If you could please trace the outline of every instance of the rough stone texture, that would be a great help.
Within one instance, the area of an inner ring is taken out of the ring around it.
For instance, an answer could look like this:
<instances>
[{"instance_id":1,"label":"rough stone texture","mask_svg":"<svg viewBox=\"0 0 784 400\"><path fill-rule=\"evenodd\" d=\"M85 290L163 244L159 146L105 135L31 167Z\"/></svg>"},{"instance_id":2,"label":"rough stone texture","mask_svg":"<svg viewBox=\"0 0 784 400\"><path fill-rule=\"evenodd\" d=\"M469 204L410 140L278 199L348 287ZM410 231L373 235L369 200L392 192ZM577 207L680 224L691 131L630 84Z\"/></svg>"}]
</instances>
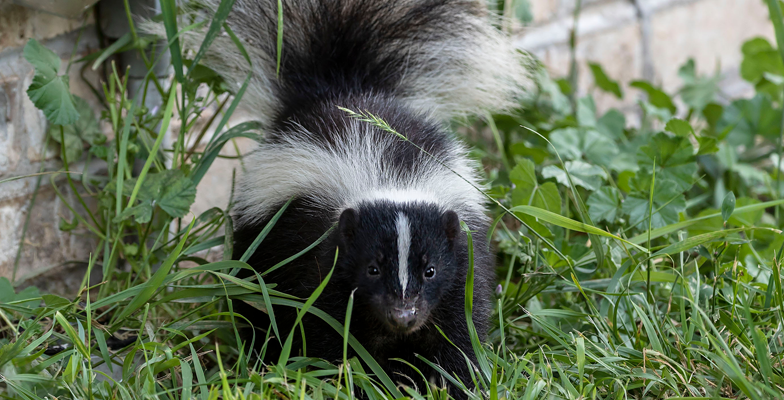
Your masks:
<instances>
[{"instance_id":1,"label":"rough stone texture","mask_svg":"<svg viewBox=\"0 0 784 400\"><path fill-rule=\"evenodd\" d=\"M594 95L599 111L605 111L611 107L621 108L628 105L629 90L628 83L633 80L641 78L642 64L640 40L640 27L637 22L633 22L614 30L608 30L586 36L577 44L576 55L578 70L578 94L584 95L590 92ZM553 45L534 52L547 66L552 76L563 77L568 75L570 66L570 52L567 44ZM599 63L608 75L622 84L622 88L627 97L626 102L619 100L613 95L594 89L593 77L588 66L589 62Z\"/></svg>"},{"instance_id":2,"label":"rough stone texture","mask_svg":"<svg viewBox=\"0 0 784 400\"><path fill-rule=\"evenodd\" d=\"M535 24L549 21L555 18L561 17L572 16L574 12L577 2L577 0L529 0L534 19ZM611 2L616 0L582 0L582 7L585 8L598 4Z\"/></svg>"},{"instance_id":3,"label":"rough stone texture","mask_svg":"<svg viewBox=\"0 0 784 400\"><path fill-rule=\"evenodd\" d=\"M591 61L601 64L609 76L623 84L625 95L623 102L605 93L595 94L598 109L602 111L614 107L622 109L629 114L637 111L635 104L641 95L638 90L628 90L628 83L635 79L647 79L661 85L669 92L675 92L682 84L676 73L680 66L690 58L694 58L700 74L710 74L721 73L720 89L726 94L736 96L749 94L749 86L738 77L738 68L742 57L740 50L742 43L754 36L763 36L774 41L773 31L765 3L760 0L598 0L583 2L583 7L577 27L578 43L576 54L579 70L578 95L586 95L593 85L593 78L585 63ZM541 59L554 77L563 77L568 74L570 63L569 35L574 24L573 15L575 0L530 0L534 16L534 25L518 30L516 44L521 49L529 51Z\"/></svg>"},{"instance_id":4,"label":"rough stone texture","mask_svg":"<svg viewBox=\"0 0 784 400\"><path fill-rule=\"evenodd\" d=\"M25 92L34 75L33 67L21 56L23 48L29 39L35 38L59 55L62 61L61 73L65 73L67 64L76 43L75 59L98 49L98 43L90 12L85 19L68 19L17 6L6 0L0 0L0 180L39 172L42 167L48 171L61 169L61 164L57 157L57 147L52 144L44 150L48 124L42 112L35 108ZM53 281L67 282L59 278L62 272L86 259L95 242L88 232L78 230L63 232L57 228L61 217L71 220L70 212L56 195L49 181L49 176L45 176L32 210L30 205L37 178L26 178L0 184L0 273L0 277L14 277L14 262L28 213L30 221L16 275L17 283L24 279L45 276L59 277ZM81 64L73 64L68 72L71 91L95 106L98 102L81 76ZM56 181L64 196L72 196L68 187L64 183L65 175L58 175ZM88 68L83 75L95 87L98 83L98 74ZM79 171L86 166L76 162L70 169ZM83 25L85 30L80 34L79 30ZM53 286L52 290L61 291Z\"/></svg>"},{"instance_id":5,"label":"rough stone texture","mask_svg":"<svg viewBox=\"0 0 784 400\"><path fill-rule=\"evenodd\" d=\"M82 20L65 18L13 4L10 0L0 0L0 52L6 49L24 46L29 38L35 38L39 40L46 40L78 29L82 24ZM89 25L93 23L92 14L88 12L88 20L85 22Z\"/></svg>"},{"instance_id":6,"label":"rough stone texture","mask_svg":"<svg viewBox=\"0 0 784 400\"><path fill-rule=\"evenodd\" d=\"M610 77L622 83L624 92L628 92L628 82L641 78L643 66L641 25L636 16L636 11L633 5L627 1L602 2L584 10L578 23L578 42L576 53L578 72L578 94L583 95L590 91L594 94L598 109L603 112L612 107L622 108L628 105L628 101L622 102L613 95L591 89L595 86L587 63L592 62L599 63ZM564 77L568 75L571 61L570 49L568 43L569 33L573 25L573 19L568 16L523 33L517 43L518 47L529 50L547 66L551 75L555 77Z\"/></svg>"},{"instance_id":7,"label":"rough stone texture","mask_svg":"<svg viewBox=\"0 0 784 400\"><path fill-rule=\"evenodd\" d=\"M0 237L0 276L12 278L14 261L23 230L24 222L28 212L32 212L29 228L25 237L25 243L16 274L17 281L51 272L56 275L65 262L73 261L78 262L87 260L90 249L96 245L95 240L89 232L79 229L69 232L59 231L58 226L61 217L71 220L73 218L70 212L57 196L50 185L46 184L41 187L32 211L29 208L30 202L25 196L0 202L0 229L3 233ZM64 185L60 183L60 191L66 196L70 197L70 190Z\"/></svg>"},{"instance_id":8,"label":"rough stone texture","mask_svg":"<svg viewBox=\"0 0 784 400\"><path fill-rule=\"evenodd\" d=\"M764 36L773 40L774 35L772 25L768 18L768 10L763 1L737 0L709 0L675 5L671 8L661 9L652 15L651 54L655 67L657 81L661 82L666 90L676 90L681 83L677 75L677 68L690 58L694 58L699 73L713 74L719 66L723 71L732 68L737 69L742 59L740 48L745 41L755 36Z\"/></svg>"}]
</instances>

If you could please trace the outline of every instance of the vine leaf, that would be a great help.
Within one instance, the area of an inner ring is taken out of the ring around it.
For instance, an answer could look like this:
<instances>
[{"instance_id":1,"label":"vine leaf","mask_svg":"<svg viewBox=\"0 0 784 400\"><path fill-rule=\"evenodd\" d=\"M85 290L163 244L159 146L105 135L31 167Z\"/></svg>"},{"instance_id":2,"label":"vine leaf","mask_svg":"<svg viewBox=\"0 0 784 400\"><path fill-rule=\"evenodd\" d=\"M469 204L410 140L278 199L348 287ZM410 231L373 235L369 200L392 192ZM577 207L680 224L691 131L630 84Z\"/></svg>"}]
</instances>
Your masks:
<instances>
[{"instance_id":1,"label":"vine leaf","mask_svg":"<svg viewBox=\"0 0 784 400\"><path fill-rule=\"evenodd\" d=\"M70 125L77 121L79 114L75 107L74 99L69 90L69 81L67 76L61 76L57 74L60 68L61 60L57 55L34 39L30 39L23 50L23 57L35 67L35 74L32 82L27 91L28 96L37 108L43 111L45 116L51 123L61 125Z\"/></svg>"}]
</instances>

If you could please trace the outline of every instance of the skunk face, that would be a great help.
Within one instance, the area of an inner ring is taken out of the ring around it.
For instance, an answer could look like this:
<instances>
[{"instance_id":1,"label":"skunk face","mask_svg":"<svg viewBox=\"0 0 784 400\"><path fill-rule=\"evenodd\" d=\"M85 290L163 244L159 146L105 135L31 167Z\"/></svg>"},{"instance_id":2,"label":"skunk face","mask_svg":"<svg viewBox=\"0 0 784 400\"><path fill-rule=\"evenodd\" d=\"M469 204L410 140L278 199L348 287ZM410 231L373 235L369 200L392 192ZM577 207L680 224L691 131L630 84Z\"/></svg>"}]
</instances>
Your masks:
<instances>
[{"instance_id":1,"label":"skunk face","mask_svg":"<svg viewBox=\"0 0 784 400\"><path fill-rule=\"evenodd\" d=\"M415 332L429 321L431 314L441 303L442 297L457 281L459 268L455 242L460 231L458 215L452 211L441 211L437 206L420 203L397 204L389 202L376 202L342 211L338 229L339 243L338 270L343 279L355 289L355 313L360 312L367 315L362 316L387 328L392 334L403 335Z\"/></svg>"}]
</instances>

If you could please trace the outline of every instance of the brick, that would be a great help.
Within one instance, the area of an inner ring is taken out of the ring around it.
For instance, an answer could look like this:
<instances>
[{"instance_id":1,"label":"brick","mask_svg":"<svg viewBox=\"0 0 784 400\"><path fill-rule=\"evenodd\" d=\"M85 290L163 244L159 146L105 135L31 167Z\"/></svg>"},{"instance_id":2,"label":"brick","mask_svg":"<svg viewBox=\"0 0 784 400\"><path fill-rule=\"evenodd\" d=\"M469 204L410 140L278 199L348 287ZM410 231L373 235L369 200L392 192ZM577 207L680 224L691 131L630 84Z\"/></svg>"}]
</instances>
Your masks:
<instances>
[{"instance_id":1,"label":"brick","mask_svg":"<svg viewBox=\"0 0 784 400\"><path fill-rule=\"evenodd\" d=\"M714 74L718 65L722 68L737 68L743 58L740 49L744 41L756 36L763 36L773 40L774 34L772 25L768 18L767 6L761 1L737 0L704 0L695 2L678 3L671 8L663 9L652 15L651 48L652 60L654 64L656 80L668 91L677 90L682 83L677 74L678 68L691 57L695 59L698 72L704 74Z\"/></svg>"}]
</instances>

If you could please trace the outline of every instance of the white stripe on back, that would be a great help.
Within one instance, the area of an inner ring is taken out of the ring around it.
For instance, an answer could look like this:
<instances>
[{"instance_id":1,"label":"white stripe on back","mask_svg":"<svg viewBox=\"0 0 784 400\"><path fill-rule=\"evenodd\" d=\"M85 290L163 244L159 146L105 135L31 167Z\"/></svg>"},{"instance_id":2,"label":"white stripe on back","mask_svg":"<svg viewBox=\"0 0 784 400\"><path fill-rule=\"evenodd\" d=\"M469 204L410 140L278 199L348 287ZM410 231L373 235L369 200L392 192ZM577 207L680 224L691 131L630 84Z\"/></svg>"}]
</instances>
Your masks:
<instances>
[{"instance_id":1,"label":"white stripe on back","mask_svg":"<svg viewBox=\"0 0 784 400\"><path fill-rule=\"evenodd\" d=\"M397 212L396 224L398 253L398 276L402 291L401 293L404 298L406 297L406 289L409 278L408 263L407 264L411 240L411 236L409 220L405 214L401 212Z\"/></svg>"}]
</instances>

